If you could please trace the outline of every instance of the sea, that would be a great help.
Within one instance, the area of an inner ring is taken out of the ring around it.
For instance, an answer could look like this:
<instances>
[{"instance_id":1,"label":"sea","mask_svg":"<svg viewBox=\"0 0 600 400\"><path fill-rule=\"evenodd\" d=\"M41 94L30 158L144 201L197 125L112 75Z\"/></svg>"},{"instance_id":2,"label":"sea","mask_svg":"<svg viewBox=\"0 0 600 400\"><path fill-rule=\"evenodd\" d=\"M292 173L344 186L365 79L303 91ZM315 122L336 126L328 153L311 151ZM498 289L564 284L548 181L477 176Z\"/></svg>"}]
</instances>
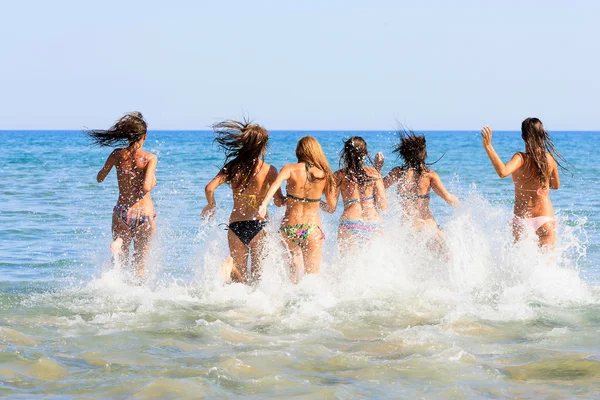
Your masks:
<instances>
[{"instance_id":1,"label":"sea","mask_svg":"<svg viewBox=\"0 0 600 400\"><path fill-rule=\"evenodd\" d=\"M215 192L219 210L211 221L203 221L200 214L205 204L204 187L222 166L223 158L209 131L150 131L144 149L158 155L157 184L152 193L157 213L157 232L148 260L147 281L139 285L129 269L113 266L110 255L112 209L118 195L114 171L99 185L95 177L112 149L92 147L85 135L77 131L0 131L0 396L12 398L136 398L477 399L600 398L600 163L593 153L600 148L600 132L550 132L557 148L569 163L561 174L561 188L550 194L558 222L556 250L551 255L539 252L532 231L515 245L510 228L514 192L511 179L498 179L484 151L478 131L425 131L430 161L446 187L461 200L461 206L454 210L433 194L431 204L436 219L445 234L448 258L431 251L426 238L403 224L393 188L386 191L391 207L384 214L384 235L345 254L337 251L336 233L341 207L332 215L322 215L326 235L321 272L291 284L287 260L277 230L284 211L271 205L263 277L255 286L224 284L217 270L228 253L226 232L220 224L227 222L232 205L230 188L224 185ZM372 156L381 151L386 157L383 173L400 164L392 150L399 137L395 131L272 131L266 160L278 168L295 161L295 147L299 138L311 134L321 143L334 170L338 168L343 140L355 135L365 138ZM492 141L504 162L524 147L519 132L496 131Z\"/></svg>"}]
</instances>

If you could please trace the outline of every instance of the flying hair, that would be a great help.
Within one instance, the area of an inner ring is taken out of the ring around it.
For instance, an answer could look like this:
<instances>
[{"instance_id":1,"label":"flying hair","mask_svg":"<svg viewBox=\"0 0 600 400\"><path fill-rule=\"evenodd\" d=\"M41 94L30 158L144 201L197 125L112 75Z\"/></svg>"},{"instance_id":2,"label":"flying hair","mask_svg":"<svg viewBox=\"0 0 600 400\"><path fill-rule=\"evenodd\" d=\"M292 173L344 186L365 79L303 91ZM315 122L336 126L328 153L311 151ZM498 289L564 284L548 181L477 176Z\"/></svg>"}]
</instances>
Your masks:
<instances>
[{"instance_id":1,"label":"flying hair","mask_svg":"<svg viewBox=\"0 0 600 400\"><path fill-rule=\"evenodd\" d=\"M345 170L347 178L356 183L362 184L376 180L377 178L367 174L364 168L365 160L369 162L372 166L373 163L368 151L366 142L361 136L354 136L344 141L343 148L340 154L340 159L339 163L341 168Z\"/></svg>"},{"instance_id":2,"label":"flying hair","mask_svg":"<svg viewBox=\"0 0 600 400\"><path fill-rule=\"evenodd\" d=\"M88 130L83 132L92 140L93 145L104 147L126 146L129 147L140 141L147 133L147 124L142 114L136 111L127 113L122 117L111 127L107 130Z\"/></svg>"}]
</instances>

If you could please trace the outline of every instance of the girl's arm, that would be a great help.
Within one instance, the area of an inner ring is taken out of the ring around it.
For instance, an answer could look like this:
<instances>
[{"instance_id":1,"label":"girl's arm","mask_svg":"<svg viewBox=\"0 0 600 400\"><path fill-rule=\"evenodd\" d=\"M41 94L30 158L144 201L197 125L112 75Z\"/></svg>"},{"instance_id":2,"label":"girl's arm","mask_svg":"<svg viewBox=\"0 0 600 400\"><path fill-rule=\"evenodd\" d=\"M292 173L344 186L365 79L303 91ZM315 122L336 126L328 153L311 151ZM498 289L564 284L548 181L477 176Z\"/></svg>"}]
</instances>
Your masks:
<instances>
[{"instance_id":1,"label":"girl's arm","mask_svg":"<svg viewBox=\"0 0 600 400\"><path fill-rule=\"evenodd\" d=\"M99 183L103 182L106 177L109 173L114 165L115 165L116 157L115 152L118 150L114 150L109 156L106 161L105 164L102 168L97 175L97 182Z\"/></svg>"},{"instance_id":2,"label":"girl's arm","mask_svg":"<svg viewBox=\"0 0 600 400\"><path fill-rule=\"evenodd\" d=\"M378 174L378 178L375 182L374 188L375 204L380 210L384 211L388 208L388 204L385 192L385 187L384 180L382 179L380 174Z\"/></svg>"},{"instance_id":3,"label":"girl's arm","mask_svg":"<svg viewBox=\"0 0 600 400\"><path fill-rule=\"evenodd\" d=\"M259 208L258 213L261 218L265 218L267 213L267 207L269 203L277 191L280 190L282 183L290 178L291 173L289 165L285 165L282 169L269 189Z\"/></svg>"},{"instance_id":4,"label":"girl's arm","mask_svg":"<svg viewBox=\"0 0 600 400\"><path fill-rule=\"evenodd\" d=\"M324 192L326 201L321 200L320 204L320 208L324 211L331 214L335 212L337 205L340 193L340 189L341 175L344 173L341 171L335 171L334 176L335 188L330 188Z\"/></svg>"},{"instance_id":5,"label":"girl's arm","mask_svg":"<svg viewBox=\"0 0 600 400\"><path fill-rule=\"evenodd\" d=\"M402 171L400 167L395 167L389 172L387 176L383 178L383 185L386 190L388 188L399 181L401 177L402 173Z\"/></svg>"},{"instance_id":6,"label":"girl's arm","mask_svg":"<svg viewBox=\"0 0 600 400\"><path fill-rule=\"evenodd\" d=\"M505 165L496 152L491 143L492 135L491 127L485 126L481 131L482 142L485 150L495 170L500 178L504 178L511 175L523 165L523 157L518 153L516 153L509 162Z\"/></svg>"},{"instance_id":7,"label":"girl's arm","mask_svg":"<svg viewBox=\"0 0 600 400\"><path fill-rule=\"evenodd\" d=\"M550 177L549 183L550 189L559 189L560 185L560 181L557 163L556 162L553 157L549 156L548 156L551 160L551 164L553 165Z\"/></svg>"},{"instance_id":8,"label":"girl's arm","mask_svg":"<svg viewBox=\"0 0 600 400\"><path fill-rule=\"evenodd\" d=\"M155 174L157 163L157 156L153 154L149 158L149 160L146 168L145 177L142 189L144 194L149 192L155 187L156 183L156 178Z\"/></svg>"},{"instance_id":9,"label":"girl's arm","mask_svg":"<svg viewBox=\"0 0 600 400\"><path fill-rule=\"evenodd\" d=\"M216 206L216 202L214 196L214 191L221 185L227 182L227 176L221 171L205 186L205 195L208 203L206 207L202 211L201 216L205 219L210 219L214 213Z\"/></svg>"},{"instance_id":10,"label":"girl's arm","mask_svg":"<svg viewBox=\"0 0 600 400\"><path fill-rule=\"evenodd\" d=\"M432 190L444 200L448 204L454 207L460 206L460 202L458 198L447 191L442 182L438 174L431 170L429 174L430 176L430 183Z\"/></svg>"},{"instance_id":11,"label":"girl's arm","mask_svg":"<svg viewBox=\"0 0 600 400\"><path fill-rule=\"evenodd\" d=\"M277 207L280 207L284 205L286 200L285 196L283 196L281 188L280 188L275 192L274 197L274 202ZM272 186L276 179L278 175L277 168L271 165L270 168L267 178L270 187L271 186Z\"/></svg>"}]
</instances>

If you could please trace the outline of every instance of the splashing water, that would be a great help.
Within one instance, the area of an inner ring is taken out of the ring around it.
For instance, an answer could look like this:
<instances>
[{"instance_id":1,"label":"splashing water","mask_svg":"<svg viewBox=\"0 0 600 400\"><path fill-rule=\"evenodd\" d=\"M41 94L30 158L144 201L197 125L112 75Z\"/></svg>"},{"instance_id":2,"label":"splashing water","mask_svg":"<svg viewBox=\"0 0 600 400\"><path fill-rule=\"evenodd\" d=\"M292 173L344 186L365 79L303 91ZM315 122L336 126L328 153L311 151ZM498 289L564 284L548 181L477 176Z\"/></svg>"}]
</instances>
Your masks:
<instances>
[{"instance_id":1,"label":"splashing water","mask_svg":"<svg viewBox=\"0 0 600 400\"><path fill-rule=\"evenodd\" d=\"M221 208L212 222L202 224L196 211L191 229L175 228L177 209L159 217L159 233L150 257L147 284L137 285L129 271L111 266L108 258L108 236L86 244L82 258L91 266L92 278L72 272L77 267L66 261L66 270L36 284L5 284L2 295L0 393L9 396L37 395L112 397L282 397L297 396L315 398L399 397L454 398L523 398L557 396L599 397L600 355L596 337L600 329L600 292L594 281L581 278L581 262L588 259L588 239L581 232L586 217L576 220L557 209L560 226L556 252L550 256L539 252L532 232L515 246L508 222L512 216L509 204L491 204L485 191L474 185L462 192L458 178L449 185L461 194L462 207L456 211L434 208L446 236L447 261L430 250L423 236L402 225L396 206L385 215L385 234L349 254L339 254L336 245L337 216L325 216L323 229L328 233L320 274L305 276L297 286L290 282L286 254L281 248L277 229L283 210L272 210L262 280L254 287L237 284L222 285L218 267L228 254L225 235L217 223L228 218L226 206ZM95 233L80 232L83 241Z\"/></svg>"}]
</instances>

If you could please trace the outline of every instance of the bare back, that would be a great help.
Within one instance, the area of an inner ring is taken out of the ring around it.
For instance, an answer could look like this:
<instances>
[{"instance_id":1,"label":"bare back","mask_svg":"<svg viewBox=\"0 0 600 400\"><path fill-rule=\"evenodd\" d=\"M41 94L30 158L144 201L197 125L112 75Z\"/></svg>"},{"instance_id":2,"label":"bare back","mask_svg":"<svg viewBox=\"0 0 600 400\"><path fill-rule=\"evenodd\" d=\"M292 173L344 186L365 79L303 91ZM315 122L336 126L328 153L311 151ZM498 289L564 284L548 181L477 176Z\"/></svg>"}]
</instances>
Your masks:
<instances>
[{"instance_id":1,"label":"bare back","mask_svg":"<svg viewBox=\"0 0 600 400\"><path fill-rule=\"evenodd\" d=\"M288 224L305 223L314 223L320 225L319 206L321 197L326 187L326 181L324 172L316 168L305 163L298 163L294 164L289 164L284 167L289 169L290 176L287 182L286 190L288 195L286 202L287 206L283 221Z\"/></svg>"},{"instance_id":2,"label":"bare back","mask_svg":"<svg viewBox=\"0 0 600 400\"><path fill-rule=\"evenodd\" d=\"M399 178L397 184L397 192L404 209L407 214L415 218L428 219L433 219L433 215L430 209L430 195L432 171L428 170L424 170L419 176L414 169L404 169L399 172Z\"/></svg>"},{"instance_id":3,"label":"bare back","mask_svg":"<svg viewBox=\"0 0 600 400\"><path fill-rule=\"evenodd\" d=\"M553 210L549 195L549 190L552 185L553 177L558 175L556 160L547 152L546 155L550 169L549 173L550 181L543 186L540 181L540 175L531 157L526 153L516 153L522 158L523 162L522 166L512 173L512 177L515 188L515 197L514 212L517 217L525 218L543 216L554 217Z\"/></svg>"},{"instance_id":4,"label":"bare back","mask_svg":"<svg viewBox=\"0 0 600 400\"><path fill-rule=\"evenodd\" d=\"M140 208L147 212L154 214L154 209L150 192L144 192L143 189L146 178L147 169L151 159L157 159L154 154L138 149L122 148L124 149L116 149L111 155L116 170L119 192L118 205L123 205L132 208Z\"/></svg>"},{"instance_id":5,"label":"bare back","mask_svg":"<svg viewBox=\"0 0 600 400\"><path fill-rule=\"evenodd\" d=\"M234 204L229 222L259 219L258 212L258 208L265 196L270 186L277 176L277 172L274 167L267 163L260 161L255 171L250 178L247 184L231 184Z\"/></svg>"},{"instance_id":6,"label":"bare back","mask_svg":"<svg viewBox=\"0 0 600 400\"><path fill-rule=\"evenodd\" d=\"M373 179L361 184L357 183L349 177L345 170L339 170L335 172L334 178L344 203L344 210L339 220L381 221L382 218L377 209L385 190L380 173L374 168L366 166L364 168L367 175Z\"/></svg>"}]
</instances>

